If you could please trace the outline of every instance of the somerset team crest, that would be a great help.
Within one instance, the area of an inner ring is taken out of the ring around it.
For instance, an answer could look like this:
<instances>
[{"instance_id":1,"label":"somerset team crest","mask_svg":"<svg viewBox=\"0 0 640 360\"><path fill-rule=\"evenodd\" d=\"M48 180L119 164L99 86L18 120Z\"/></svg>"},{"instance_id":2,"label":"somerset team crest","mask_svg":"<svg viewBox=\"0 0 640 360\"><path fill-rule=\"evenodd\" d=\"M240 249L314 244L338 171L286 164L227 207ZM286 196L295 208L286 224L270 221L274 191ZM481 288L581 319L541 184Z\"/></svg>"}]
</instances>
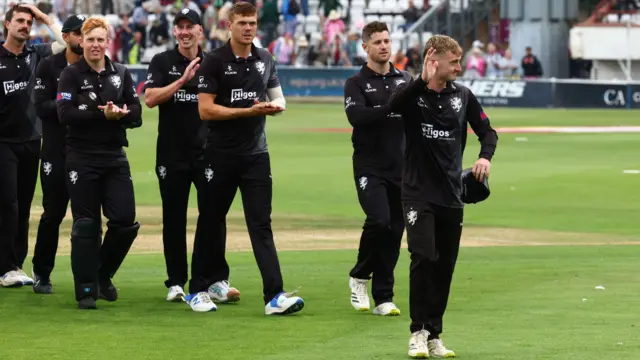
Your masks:
<instances>
[{"instance_id":1,"label":"somerset team crest","mask_svg":"<svg viewBox=\"0 0 640 360\"><path fill-rule=\"evenodd\" d=\"M256 70L262 74L264 74L265 70L265 66L264 62L260 61L257 61L255 67L256 65Z\"/></svg>"}]
</instances>

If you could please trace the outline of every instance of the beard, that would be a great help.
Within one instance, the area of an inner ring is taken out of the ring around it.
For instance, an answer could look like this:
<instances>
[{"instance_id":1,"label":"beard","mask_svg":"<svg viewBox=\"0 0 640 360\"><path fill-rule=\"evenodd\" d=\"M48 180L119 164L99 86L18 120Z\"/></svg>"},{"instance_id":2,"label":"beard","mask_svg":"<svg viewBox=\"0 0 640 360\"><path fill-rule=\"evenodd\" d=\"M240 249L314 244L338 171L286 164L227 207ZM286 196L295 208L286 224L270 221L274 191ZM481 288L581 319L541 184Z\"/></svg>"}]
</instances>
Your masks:
<instances>
[{"instance_id":1,"label":"beard","mask_svg":"<svg viewBox=\"0 0 640 360\"><path fill-rule=\"evenodd\" d=\"M72 52L78 55L83 55L83 49L79 44L77 45L70 45L69 47Z\"/></svg>"}]
</instances>

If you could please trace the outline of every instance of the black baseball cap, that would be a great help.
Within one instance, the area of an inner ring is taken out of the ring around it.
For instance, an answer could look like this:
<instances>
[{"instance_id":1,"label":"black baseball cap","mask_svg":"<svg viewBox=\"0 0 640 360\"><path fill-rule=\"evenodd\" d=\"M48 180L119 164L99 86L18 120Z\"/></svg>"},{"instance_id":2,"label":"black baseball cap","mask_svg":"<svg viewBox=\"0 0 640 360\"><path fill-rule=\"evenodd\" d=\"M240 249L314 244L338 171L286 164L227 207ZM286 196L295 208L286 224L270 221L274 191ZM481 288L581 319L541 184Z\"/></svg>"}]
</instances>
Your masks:
<instances>
[{"instance_id":1,"label":"black baseball cap","mask_svg":"<svg viewBox=\"0 0 640 360\"><path fill-rule=\"evenodd\" d=\"M462 173L462 192L461 199L464 203L469 204L474 204L485 200L489 197L490 193L488 179L486 178L481 182L477 181L472 172L472 168L467 168Z\"/></svg>"},{"instance_id":2,"label":"black baseball cap","mask_svg":"<svg viewBox=\"0 0 640 360\"><path fill-rule=\"evenodd\" d=\"M182 19L187 19L196 25L201 25L201 23L200 16L194 11L187 8L183 8L175 17L173 22L175 26L175 24L179 23L177 22Z\"/></svg>"},{"instance_id":3,"label":"black baseball cap","mask_svg":"<svg viewBox=\"0 0 640 360\"><path fill-rule=\"evenodd\" d=\"M71 16L67 18L62 27L62 32L65 33L76 31L81 29L86 19L86 17L82 15L71 15Z\"/></svg>"}]
</instances>

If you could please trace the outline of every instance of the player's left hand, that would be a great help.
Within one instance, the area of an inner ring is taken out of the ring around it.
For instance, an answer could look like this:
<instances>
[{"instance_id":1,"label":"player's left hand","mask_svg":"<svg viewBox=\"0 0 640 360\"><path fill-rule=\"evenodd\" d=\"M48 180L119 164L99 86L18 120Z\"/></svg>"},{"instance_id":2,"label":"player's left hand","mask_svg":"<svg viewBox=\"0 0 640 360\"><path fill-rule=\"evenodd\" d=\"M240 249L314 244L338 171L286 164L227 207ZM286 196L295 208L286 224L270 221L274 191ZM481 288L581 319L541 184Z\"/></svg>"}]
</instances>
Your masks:
<instances>
[{"instance_id":1,"label":"player's left hand","mask_svg":"<svg viewBox=\"0 0 640 360\"><path fill-rule=\"evenodd\" d=\"M488 178L489 176L491 164L489 160L483 158L479 158L475 163L472 169L472 173L477 181L481 182Z\"/></svg>"}]
</instances>

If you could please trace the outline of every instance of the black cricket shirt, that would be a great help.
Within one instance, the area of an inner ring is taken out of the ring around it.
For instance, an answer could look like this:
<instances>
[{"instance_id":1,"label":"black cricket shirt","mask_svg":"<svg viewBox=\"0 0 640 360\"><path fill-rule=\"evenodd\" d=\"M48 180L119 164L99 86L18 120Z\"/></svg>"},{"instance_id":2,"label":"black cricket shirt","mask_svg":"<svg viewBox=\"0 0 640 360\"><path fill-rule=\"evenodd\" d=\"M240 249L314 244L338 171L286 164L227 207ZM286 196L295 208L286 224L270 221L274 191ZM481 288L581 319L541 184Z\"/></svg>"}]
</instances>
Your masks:
<instances>
[{"instance_id":1,"label":"black cricket shirt","mask_svg":"<svg viewBox=\"0 0 640 360\"><path fill-rule=\"evenodd\" d=\"M0 142L8 142L17 143L41 139L41 124L36 114L34 89L36 68L42 59L52 54L51 43L32 45L26 44L21 54L16 55L7 50L4 46L4 40L0 44L0 81L3 85L0 95Z\"/></svg>"},{"instance_id":2,"label":"black cricket shirt","mask_svg":"<svg viewBox=\"0 0 640 360\"><path fill-rule=\"evenodd\" d=\"M198 72L198 93L216 94L215 104L232 108L249 108L253 106L256 99L262 102L267 100L267 89L275 88L280 86L273 57L266 49L261 49L252 45L250 55L247 59L234 56L229 41L226 44L208 53L205 58ZM207 121L209 129L209 134L207 142L207 149L222 153L241 155L248 155L268 152L265 130L266 116L254 116L222 121Z\"/></svg>"},{"instance_id":3,"label":"black cricket shirt","mask_svg":"<svg viewBox=\"0 0 640 360\"><path fill-rule=\"evenodd\" d=\"M451 81L440 93L427 88L419 74L417 79L393 94L389 103L391 110L402 113L404 121L407 146L405 154L405 164L402 183L402 201L407 202L430 203L446 207L460 208L464 206L461 197L462 186L461 182L462 160L467 138L467 121L481 142L479 157L491 160L496 149L498 137L483 109L472 92L467 87Z\"/></svg>"},{"instance_id":4,"label":"black cricket shirt","mask_svg":"<svg viewBox=\"0 0 640 360\"><path fill-rule=\"evenodd\" d=\"M191 80L175 93L172 98L159 105L159 116L156 158L159 163L184 164L190 163L197 159L203 154L208 130L205 123L200 119L198 108L198 77L194 76ZM174 49L165 51L154 56L149 65L145 89L165 87L178 80L183 76L185 70L192 60L188 59L179 52L177 45ZM199 48L197 57L203 60L203 51Z\"/></svg>"},{"instance_id":5,"label":"black cricket shirt","mask_svg":"<svg viewBox=\"0 0 640 360\"><path fill-rule=\"evenodd\" d=\"M66 129L60 122L58 117L56 103L56 96L59 78L61 73L68 65L65 52L62 52L44 59L38 66L36 72L36 82L34 87L35 95L35 106L37 115L42 121L42 132L43 138L42 149L43 153L50 154L64 154L64 149Z\"/></svg>"},{"instance_id":6,"label":"black cricket shirt","mask_svg":"<svg viewBox=\"0 0 640 360\"><path fill-rule=\"evenodd\" d=\"M123 146L128 146L126 135L126 129L141 126L142 122L140 101L128 69L123 65L112 62L105 56L105 69L98 73L90 67L84 58L64 69L61 74L57 94L57 111L61 123L67 126L67 157L68 161L97 159L96 154L102 158L121 158L125 156ZM121 108L125 103L130 113L119 120L107 120L103 111L98 109L98 105L105 105L110 101Z\"/></svg>"},{"instance_id":7,"label":"black cricket shirt","mask_svg":"<svg viewBox=\"0 0 640 360\"><path fill-rule=\"evenodd\" d=\"M400 86L411 81L411 75L406 72L397 70L392 64L387 74L376 73L365 64L358 73L346 80L344 88L345 106L345 111L349 122L352 126L353 161L354 173L356 177L367 175L375 175L399 183L402 175L402 167L404 152L404 140L403 125L400 115L392 113L387 103L392 93Z\"/></svg>"}]
</instances>

